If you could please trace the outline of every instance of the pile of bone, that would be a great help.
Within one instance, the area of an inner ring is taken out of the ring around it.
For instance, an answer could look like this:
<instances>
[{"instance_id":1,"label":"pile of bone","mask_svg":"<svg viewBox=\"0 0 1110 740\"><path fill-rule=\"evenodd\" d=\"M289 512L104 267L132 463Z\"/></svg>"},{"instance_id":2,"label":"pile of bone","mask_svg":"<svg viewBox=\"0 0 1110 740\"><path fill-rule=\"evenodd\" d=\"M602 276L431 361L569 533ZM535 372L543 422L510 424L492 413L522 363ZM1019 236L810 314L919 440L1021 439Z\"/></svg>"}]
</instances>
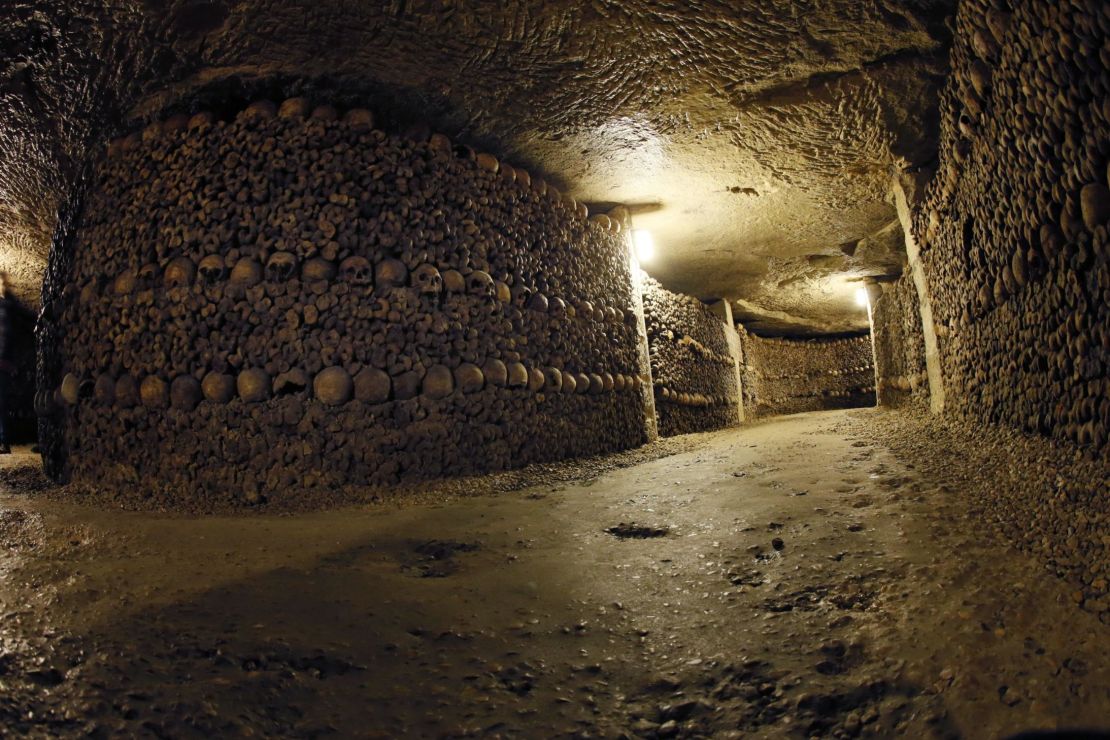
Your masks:
<instances>
[{"instance_id":1,"label":"pile of bone","mask_svg":"<svg viewBox=\"0 0 1110 740\"><path fill-rule=\"evenodd\" d=\"M668 291L656 281L645 275L642 280L645 321L660 433L665 436L713 429L736 424L738 420L736 405L738 394L735 365L729 350L725 324L705 304L693 297Z\"/></svg>"},{"instance_id":2,"label":"pile of bone","mask_svg":"<svg viewBox=\"0 0 1110 740\"><path fill-rule=\"evenodd\" d=\"M1098 451L1110 442L1110 265L1110 21L1104 4L1074 0L1014 4L1011 13L983 0L960 3L950 80L941 97L940 169L926 189L924 202L914 215L913 230L923 247L949 403L979 420L1002 422L1063 437Z\"/></svg>"},{"instance_id":3,"label":"pile of bone","mask_svg":"<svg viewBox=\"0 0 1110 740\"><path fill-rule=\"evenodd\" d=\"M339 439L365 439L403 460L411 457L420 415L430 415L448 435L467 437L451 459L383 466L392 475L448 474L469 467L465 455L482 454L486 464L519 465L568 454L619 450L643 441L638 355L625 215L588 214L585 207L530 173L416 127L398 136L379 131L367 110L338 111L295 98L280 105L255 102L229 121L202 114L173 116L112 144L89 188L73 254L72 277L60 297L62 371L44 402L69 411L46 421L62 425L71 450L91 476L112 459L144 448L144 434L177 451L185 438L196 445L221 424L251 424L270 443L271 430L295 425L327 408L346 421ZM349 404L389 416L396 428L380 431L372 418L345 414ZM476 415L505 430L468 436ZM277 437L275 456L286 456L294 443ZM135 415L147 409L167 409L167 414ZM224 405L240 417L214 411Z\"/></svg>"}]
</instances>

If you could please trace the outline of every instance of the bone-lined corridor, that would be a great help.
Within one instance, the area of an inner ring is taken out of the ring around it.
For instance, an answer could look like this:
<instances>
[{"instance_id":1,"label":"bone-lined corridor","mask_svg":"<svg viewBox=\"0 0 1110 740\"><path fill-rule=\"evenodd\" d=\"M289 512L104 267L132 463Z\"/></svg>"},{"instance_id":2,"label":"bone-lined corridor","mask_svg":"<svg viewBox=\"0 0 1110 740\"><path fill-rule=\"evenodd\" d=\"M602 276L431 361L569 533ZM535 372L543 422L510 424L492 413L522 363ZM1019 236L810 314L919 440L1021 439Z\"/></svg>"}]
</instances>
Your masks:
<instances>
[{"instance_id":1,"label":"bone-lined corridor","mask_svg":"<svg viewBox=\"0 0 1110 740\"><path fill-rule=\"evenodd\" d=\"M1110 729L1110 331L1110 9L1096 0L809 0L341 2L337 0L14 0L0 8L0 662L0 736L563 737L1103 737Z\"/></svg>"}]
</instances>

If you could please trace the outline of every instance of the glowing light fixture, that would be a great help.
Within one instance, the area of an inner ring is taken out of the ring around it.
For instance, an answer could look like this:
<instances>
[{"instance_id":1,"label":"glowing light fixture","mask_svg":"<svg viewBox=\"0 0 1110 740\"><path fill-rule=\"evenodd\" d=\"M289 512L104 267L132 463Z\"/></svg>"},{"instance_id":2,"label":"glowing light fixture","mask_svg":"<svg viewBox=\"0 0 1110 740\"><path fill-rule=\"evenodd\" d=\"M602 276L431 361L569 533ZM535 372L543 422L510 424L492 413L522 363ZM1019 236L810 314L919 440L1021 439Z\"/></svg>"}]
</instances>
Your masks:
<instances>
[{"instance_id":1,"label":"glowing light fixture","mask_svg":"<svg viewBox=\"0 0 1110 740\"><path fill-rule=\"evenodd\" d=\"M648 262L654 257L655 247L653 237L649 231L642 229L637 229L632 231L633 242L637 258L642 263Z\"/></svg>"},{"instance_id":2,"label":"glowing light fixture","mask_svg":"<svg viewBox=\"0 0 1110 740\"><path fill-rule=\"evenodd\" d=\"M868 304L868 294L866 288L858 288L855 292L855 300L856 304L862 307L866 307Z\"/></svg>"}]
</instances>

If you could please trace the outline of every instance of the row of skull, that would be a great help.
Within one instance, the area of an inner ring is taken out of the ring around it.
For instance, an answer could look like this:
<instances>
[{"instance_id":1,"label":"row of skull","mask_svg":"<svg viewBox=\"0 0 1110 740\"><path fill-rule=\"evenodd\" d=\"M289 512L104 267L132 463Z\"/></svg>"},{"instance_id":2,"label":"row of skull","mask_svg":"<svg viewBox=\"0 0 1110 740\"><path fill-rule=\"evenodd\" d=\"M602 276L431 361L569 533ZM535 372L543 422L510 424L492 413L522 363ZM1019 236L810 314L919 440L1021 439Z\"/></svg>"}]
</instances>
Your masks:
<instances>
[{"instance_id":1,"label":"row of skull","mask_svg":"<svg viewBox=\"0 0 1110 740\"><path fill-rule=\"evenodd\" d=\"M704 407L729 404L736 405L739 401L734 397L729 397L722 395L710 395L677 391L663 386L656 386L656 392L657 398L679 405L689 406Z\"/></svg>"},{"instance_id":2,"label":"row of skull","mask_svg":"<svg viewBox=\"0 0 1110 740\"><path fill-rule=\"evenodd\" d=\"M556 316L581 317L601 322L618 323L625 321L629 314L620 308L597 306L585 300L576 307L562 299L528 291L515 290L480 269L465 274L453 269L442 271L427 262L410 271L399 259L388 258L374 265L366 258L352 255L338 264L321 258L308 259L300 266L300 279L306 283L329 282L337 279L356 289L381 291L408 285L426 295L437 295L443 292L472 294L492 301L508 303L520 296L524 307ZM217 255L207 255L197 265L188 257L180 256L169 260L163 269L151 262L138 270L125 270L112 281L112 293L120 298L157 288L160 282L165 289L186 288L196 284L205 289L215 288L225 280L232 286L247 288L266 282L275 283L291 279L297 275L298 265L296 257L289 252L277 252L270 256L264 267L252 258L240 258L229 271L223 258ZM87 305L99 300L101 287L94 282L82 288L80 302Z\"/></svg>"},{"instance_id":3,"label":"row of skull","mask_svg":"<svg viewBox=\"0 0 1110 740\"><path fill-rule=\"evenodd\" d=\"M540 178L531 176L527 170L506 163L489 153L479 153L464 144L454 145L445 134L431 133L425 125L413 125L402 134L410 140L427 143L432 150L472 161L480 169L499 176L557 202L562 202L577 216L613 233L621 233L627 220L627 211L619 207L609 214L590 214L587 206L568 195L563 194ZM365 108L352 108L342 115L331 105L312 105L306 98L296 97L285 100L279 105L269 100L258 100L251 103L238 113L237 118L246 121L263 121L273 118L314 121L327 123L338 122L355 130L373 130L375 119L373 113ZM141 130L109 142L107 153L110 159L138 149L144 144L149 144L164 136L184 132L192 133L210 127L217 119L211 112L203 111L190 115L181 113L172 115L163 121L154 121Z\"/></svg>"},{"instance_id":4,"label":"row of skull","mask_svg":"<svg viewBox=\"0 0 1110 740\"><path fill-rule=\"evenodd\" d=\"M369 367L352 376L345 368L337 366L326 367L310 379L303 370L293 369L274 378L260 368L246 368L235 375L212 371L199 380L192 375L181 375L168 382L158 375L149 375L140 380L128 374L115 378L106 373L90 380L71 373L65 376L57 391L56 402L72 407L85 398L103 406L116 405L123 407L143 406L154 409L193 410L202 400L225 405L237 397L246 403L258 403L274 397L311 389L313 397L326 405L338 406L354 400L375 404L396 400L409 400L421 394L435 400L446 398L454 393L473 394L487 387L521 389L537 392L599 395L604 393L634 391L642 387L642 379L636 375L574 372L553 367L528 367L519 362L505 362L492 358L480 365L463 362L453 369L443 365L432 366L422 375L414 371L392 377L380 369Z\"/></svg>"}]
</instances>

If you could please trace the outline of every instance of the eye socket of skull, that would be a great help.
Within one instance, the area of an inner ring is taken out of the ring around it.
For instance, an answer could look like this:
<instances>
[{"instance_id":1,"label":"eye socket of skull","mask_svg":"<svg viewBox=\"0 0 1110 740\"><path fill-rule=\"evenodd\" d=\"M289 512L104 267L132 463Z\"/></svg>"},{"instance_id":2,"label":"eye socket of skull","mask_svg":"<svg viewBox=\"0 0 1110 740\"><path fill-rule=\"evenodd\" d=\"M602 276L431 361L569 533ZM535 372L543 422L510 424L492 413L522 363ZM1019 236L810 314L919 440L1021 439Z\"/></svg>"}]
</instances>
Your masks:
<instances>
[{"instance_id":1,"label":"eye socket of skull","mask_svg":"<svg viewBox=\"0 0 1110 740\"><path fill-rule=\"evenodd\" d=\"M437 268L430 264L422 264L414 270L412 277L413 286L419 289L424 293L439 293L442 289L442 277Z\"/></svg>"},{"instance_id":2,"label":"eye socket of skull","mask_svg":"<svg viewBox=\"0 0 1110 740\"><path fill-rule=\"evenodd\" d=\"M223 278L226 273L226 268L222 258L215 255L210 255L202 259L198 267L198 271L203 281L209 286L213 285Z\"/></svg>"},{"instance_id":3,"label":"eye socket of skull","mask_svg":"<svg viewBox=\"0 0 1110 740\"><path fill-rule=\"evenodd\" d=\"M495 285L491 276L487 273L481 270L473 270L467 278L467 286L468 292L475 295L492 298L495 297L496 291Z\"/></svg>"},{"instance_id":4,"label":"eye socket of skull","mask_svg":"<svg viewBox=\"0 0 1110 740\"><path fill-rule=\"evenodd\" d=\"M362 286L370 285L373 280L373 269L371 264L366 258L359 256L347 257L340 265L339 272L340 279L353 285Z\"/></svg>"},{"instance_id":5,"label":"eye socket of skull","mask_svg":"<svg viewBox=\"0 0 1110 740\"><path fill-rule=\"evenodd\" d=\"M157 286L159 275L159 269L156 264L150 263L142 267L139 271L137 277L137 284L140 290L149 290Z\"/></svg>"},{"instance_id":6,"label":"eye socket of skull","mask_svg":"<svg viewBox=\"0 0 1110 740\"><path fill-rule=\"evenodd\" d=\"M194 278L196 269L192 261L185 257L177 257L168 263L163 274L164 285L170 288L185 286L191 284Z\"/></svg>"},{"instance_id":7,"label":"eye socket of skull","mask_svg":"<svg viewBox=\"0 0 1110 740\"><path fill-rule=\"evenodd\" d=\"M273 282L280 282L290 279L294 274L296 270L296 258L291 252L281 251L271 255L267 262L265 270L266 278Z\"/></svg>"}]
</instances>

